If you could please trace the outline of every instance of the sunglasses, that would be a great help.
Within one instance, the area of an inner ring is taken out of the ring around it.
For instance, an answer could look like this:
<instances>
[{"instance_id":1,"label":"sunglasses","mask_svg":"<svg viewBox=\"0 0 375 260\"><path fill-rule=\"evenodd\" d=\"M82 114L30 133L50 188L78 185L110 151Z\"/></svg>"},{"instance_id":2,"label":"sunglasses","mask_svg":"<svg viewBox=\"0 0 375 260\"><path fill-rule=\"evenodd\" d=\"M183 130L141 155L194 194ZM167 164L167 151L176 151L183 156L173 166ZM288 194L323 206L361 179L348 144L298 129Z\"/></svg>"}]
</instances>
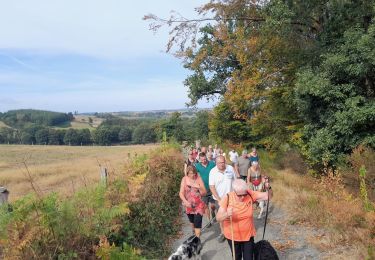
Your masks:
<instances>
[{"instance_id":1,"label":"sunglasses","mask_svg":"<svg viewBox=\"0 0 375 260\"><path fill-rule=\"evenodd\" d=\"M248 193L244 194L238 194L236 193L237 196L241 198L245 198L244 197L248 196Z\"/></svg>"}]
</instances>

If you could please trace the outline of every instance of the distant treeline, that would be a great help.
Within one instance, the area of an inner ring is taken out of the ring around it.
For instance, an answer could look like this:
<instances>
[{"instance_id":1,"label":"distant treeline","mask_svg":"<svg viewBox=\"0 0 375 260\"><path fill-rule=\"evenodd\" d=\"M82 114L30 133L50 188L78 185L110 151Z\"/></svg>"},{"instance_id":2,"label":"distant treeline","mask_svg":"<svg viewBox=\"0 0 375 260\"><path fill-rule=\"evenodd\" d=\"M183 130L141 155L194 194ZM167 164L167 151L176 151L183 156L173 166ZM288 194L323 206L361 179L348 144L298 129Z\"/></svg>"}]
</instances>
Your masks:
<instances>
[{"instance_id":1,"label":"distant treeline","mask_svg":"<svg viewBox=\"0 0 375 260\"><path fill-rule=\"evenodd\" d=\"M130 111L118 112L110 113L104 112L106 113L99 113L97 112L84 114L90 116L92 115L99 118L110 119L110 118L119 117L132 118L157 119L166 118L172 116L173 113L178 112L181 116L182 117L192 117L194 116L196 112L190 109L185 110L177 111L179 110L174 110L148 111L139 111L141 112ZM208 111L208 109L204 109L206 110L200 110L203 111Z\"/></svg>"},{"instance_id":2,"label":"distant treeline","mask_svg":"<svg viewBox=\"0 0 375 260\"><path fill-rule=\"evenodd\" d=\"M29 124L33 124L45 126L54 126L68 122L74 119L73 113L63 113L47 111L28 109L23 109L21 110L12 110L5 113L0 113L0 120L12 127L17 128L21 128Z\"/></svg>"},{"instance_id":3,"label":"distant treeline","mask_svg":"<svg viewBox=\"0 0 375 260\"><path fill-rule=\"evenodd\" d=\"M157 142L163 140L163 138L170 139L174 139L178 141L192 141L196 139L208 139L208 112L202 111L197 113L195 117L182 119L181 114L177 112L173 113L170 117L162 119L125 119L114 116L108 116L95 130L67 128L69 129L57 129L45 124L36 123L35 121L26 123L21 120L6 121L13 128L4 127L0 129L0 143L7 144L32 144L55 145L89 145L93 144L102 145L125 144L140 144ZM41 123L47 121L37 121Z\"/></svg>"}]
</instances>

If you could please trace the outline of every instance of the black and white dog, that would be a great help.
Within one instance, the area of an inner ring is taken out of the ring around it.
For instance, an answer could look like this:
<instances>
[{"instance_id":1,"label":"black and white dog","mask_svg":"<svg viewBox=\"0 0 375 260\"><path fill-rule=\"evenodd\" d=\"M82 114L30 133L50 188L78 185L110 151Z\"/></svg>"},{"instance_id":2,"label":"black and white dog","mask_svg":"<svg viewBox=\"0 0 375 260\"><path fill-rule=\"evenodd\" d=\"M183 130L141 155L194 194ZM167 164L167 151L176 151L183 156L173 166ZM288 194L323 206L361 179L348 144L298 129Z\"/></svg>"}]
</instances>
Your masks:
<instances>
[{"instance_id":1,"label":"black and white dog","mask_svg":"<svg viewBox=\"0 0 375 260\"><path fill-rule=\"evenodd\" d=\"M200 260L201 258L200 253L203 247L200 238L199 238L194 235L190 237L183 243L183 244L179 246L175 253L174 253L167 259L170 260L182 260L189 259Z\"/></svg>"}]
</instances>

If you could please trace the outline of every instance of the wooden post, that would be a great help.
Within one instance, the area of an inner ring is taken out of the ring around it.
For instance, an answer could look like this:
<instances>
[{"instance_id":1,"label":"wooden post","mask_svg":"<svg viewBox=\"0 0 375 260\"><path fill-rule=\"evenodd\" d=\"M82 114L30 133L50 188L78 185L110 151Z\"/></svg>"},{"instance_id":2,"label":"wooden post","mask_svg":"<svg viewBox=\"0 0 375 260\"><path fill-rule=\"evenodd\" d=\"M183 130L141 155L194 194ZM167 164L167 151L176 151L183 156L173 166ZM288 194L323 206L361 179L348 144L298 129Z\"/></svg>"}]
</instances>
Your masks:
<instances>
[{"instance_id":1,"label":"wooden post","mask_svg":"<svg viewBox=\"0 0 375 260\"><path fill-rule=\"evenodd\" d=\"M7 203L8 203L8 201L9 191L4 187L0 187L0 205Z\"/></svg>"},{"instance_id":2,"label":"wooden post","mask_svg":"<svg viewBox=\"0 0 375 260\"><path fill-rule=\"evenodd\" d=\"M100 167L100 176L101 182L105 184L106 187L107 185L108 172L106 167Z\"/></svg>"}]
</instances>

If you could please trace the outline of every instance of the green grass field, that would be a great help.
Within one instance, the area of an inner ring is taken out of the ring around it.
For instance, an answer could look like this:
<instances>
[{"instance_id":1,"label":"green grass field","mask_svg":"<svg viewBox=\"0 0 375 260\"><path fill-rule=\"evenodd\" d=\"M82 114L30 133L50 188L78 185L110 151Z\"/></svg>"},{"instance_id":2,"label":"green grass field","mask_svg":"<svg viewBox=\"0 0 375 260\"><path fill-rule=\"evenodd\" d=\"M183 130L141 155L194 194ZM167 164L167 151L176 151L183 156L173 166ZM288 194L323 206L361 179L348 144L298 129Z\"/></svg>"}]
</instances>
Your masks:
<instances>
[{"instance_id":1,"label":"green grass field","mask_svg":"<svg viewBox=\"0 0 375 260\"><path fill-rule=\"evenodd\" d=\"M56 191L64 193L68 193L72 192L79 187L100 181L100 169L99 164L108 168L111 173L115 174L122 171L129 155L132 157L145 153L157 147L157 145L110 146L62 146L0 145L0 186L6 186L10 191L10 200L16 199L32 191L30 176L35 184L43 193L46 192Z\"/></svg>"}]
</instances>

